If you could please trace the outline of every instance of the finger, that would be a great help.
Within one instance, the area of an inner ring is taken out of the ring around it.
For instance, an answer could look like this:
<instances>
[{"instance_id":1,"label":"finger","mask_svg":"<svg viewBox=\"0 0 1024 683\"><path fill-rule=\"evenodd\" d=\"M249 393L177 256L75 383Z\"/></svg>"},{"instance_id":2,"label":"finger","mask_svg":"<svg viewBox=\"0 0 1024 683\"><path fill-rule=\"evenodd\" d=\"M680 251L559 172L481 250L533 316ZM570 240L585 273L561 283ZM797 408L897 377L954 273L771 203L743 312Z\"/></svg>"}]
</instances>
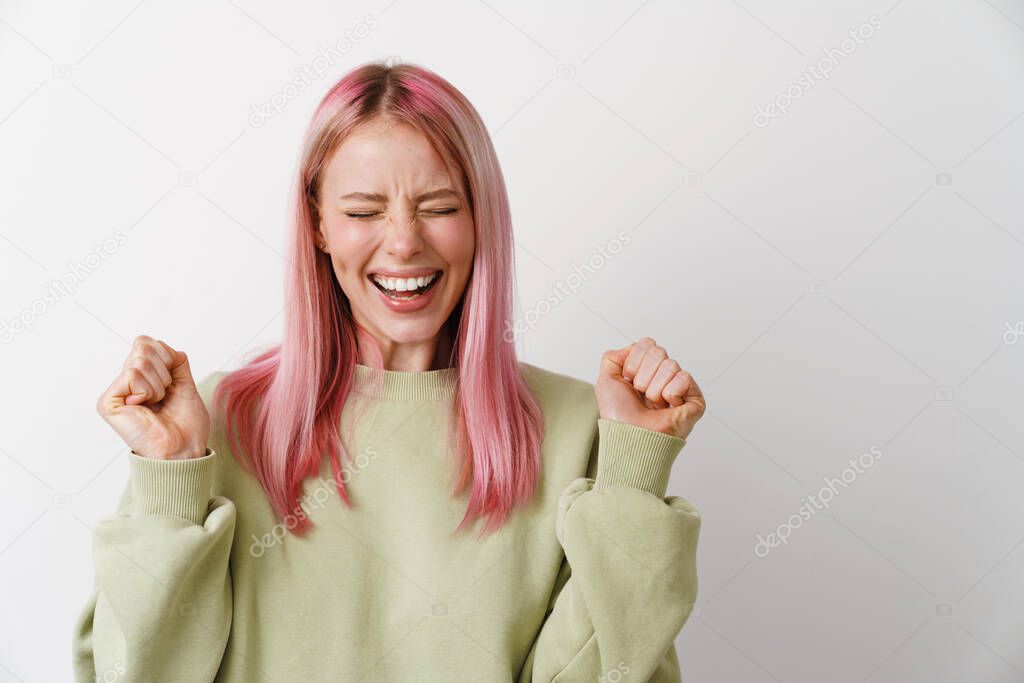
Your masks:
<instances>
[{"instance_id":1,"label":"finger","mask_svg":"<svg viewBox=\"0 0 1024 683\"><path fill-rule=\"evenodd\" d=\"M161 340L155 340L152 347L164 363L165 367L170 368L174 361L175 350L167 344Z\"/></svg>"},{"instance_id":2,"label":"finger","mask_svg":"<svg viewBox=\"0 0 1024 683\"><path fill-rule=\"evenodd\" d=\"M602 356L600 372L600 377L623 379L623 365L632 347L631 346L620 349L606 350Z\"/></svg>"},{"instance_id":3,"label":"finger","mask_svg":"<svg viewBox=\"0 0 1024 683\"><path fill-rule=\"evenodd\" d=\"M121 371L97 400L96 407L98 413L106 419L109 414L111 414L124 406L126 397L130 394L130 389L128 389L125 374Z\"/></svg>"},{"instance_id":4,"label":"finger","mask_svg":"<svg viewBox=\"0 0 1024 683\"><path fill-rule=\"evenodd\" d=\"M679 405L683 402L681 396L678 399L678 403L672 403L665 394L668 384L680 370L678 363L673 359L667 358L660 363L645 392L645 397L658 407L665 407L673 405Z\"/></svg>"},{"instance_id":5,"label":"finger","mask_svg":"<svg viewBox=\"0 0 1024 683\"><path fill-rule=\"evenodd\" d=\"M130 352L125 358L122 365L122 371L124 371L131 367L133 360L142 356L145 346L153 339L146 335L138 335L133 339Z\"/></svg>"},{"instance_id":6,"label":"finger","mask_svg":"<svg viewBox=\"0 0 1024 683\"><path fill-rule=\"evenodd\" d=\"M623 377L632 383L641 364L642 360L648 349L655 345L654 340L649 337L645 337L633 344L630 353L623 366Z\"/></svg>"},{"instance_id":7,"label":"finger","mask_svg":"<svg viewBox=\"0 0 1024 683\"><path fill-rule=\"evenodd\" d=\"M144 370L151 367L160 383L165 389L171 384L173 379L168 367L173 361L173 355L167 352L160 344L160 342L154 341L144 346L136 361L133 365L137 365ZM163 359L166 354L168 360Z\"/></svg>"},{"instance_id":8,"label":"finger","mask_svg":"<svg viewBox=\"0 0 1024 683\"><path fill-rule=\"evenodd\" d=\"M174 350L168 345L160 340L156 340L146 335L139 335L133 341L132 346L132 350L125 360L122 369L127 369L130 365L132 359L148 355L152 355L161 359L167 367L173 364L174 358Z\"/></svg>"},{"instance_id":9,"label":"finger","mask_svg":"<svg viewBox=\"0 0 1024 683\"><path fill-rule=\"evenodd\" d=\"M690 373L683 370L679 370L673 376L663 389L662 395L669 404L673 406L679 406L685 404L687 393L690 389L693 383Z\"/></svg>"},{"instance_id":10,"label":"finger","mask_svg":"<svg viewBox=\"0 0 1024 683\"><path fill-rule=\"evenodd\" d=\"M169 387L177 379L185 379L180 375L176 378L174 374L175 367L180 364L180 356L178 351L162 340L154 340L149 346L151 353L156 354L160 359L163 367L161 374L165 387ZM188 371L187 379L191 382L191 372Z\"/></svg>"},{"instance_id":11,"label":"finger","mask_svg":"<svg viewBox=\"0 0 1024 683\"><path fill-rule=\"evenodd\" d=\"M700 413L698 407L690 402L673 409L673 421L675 428L680 435L688 435L692 430L695 424L700 419Z\"/></svg>"},{"instance_id":12,"label":"finger","mask_svg":"<svg viewBox=\"0 0 1024 683\"><path fill-rule=\"evenodd\" d=\"M683 398L686 405L691 406L695 411L695 420L701 418L706 411L707 403L702 391L694 378L689 377L689 386Z\"/></svg>"},{"instance_id":13,"label":"finger","mask_svg":"<svg viewBox=\"0 0 1024 683\"><path fill-rule=\"evenodd\" d=\"M172 353L168 352L162 342L154 341L151 345L147 347L147 356L151 361L160 378L160 379L166 389L172 383L173 379L169 368L173 363L174 358Z\"/></svg>"},{"instance_id":14,"label":"finger","mask_svg":"<svg viewBox=\"0 0 1024 683\"><path fill-rule=\"evenodd\" d=\"M143 403L147 401L156 394L141 371L137 368L132 367L122 373L124 377L123 386L120 391L120 395L124 397L124 401L126 405L135 405Z\"/></svg>"},{"instance_id":15,"label":"finger","mask_svg":"<svg viewBox=\"0 0 1024 683\"><path fill-rule=\"evenodd\" d=\"M668 358L667 350L660 346L656 345L647 349L640 364L633 381L634 388L641 393L646 393L653 377L661 363Z\"/></svg>"},{"instance_id":16,"label":"finger","mask_svg":"<svg viewBox=\"0 0 1024 683\"><path fill-rule=\"evenodd\" d=\"M164 398L167 384L164 383L158 370L157 365L162 365L159 360L155 361L148 355L134 359L129 369L134 369L140 372L153 392L151 398L158 402Z\"/></svg>"},{"instance_id":17,"label":"finger","mask_svg":"<svg viewBox=\"0 0 1024 683\"><path fill-rule=\"evenodd\" d=\"M173 378L167 366L162 358L153 351L151 358L152 365L157 374L162 385L165 389L171 385Z\"/></svg>"}]
</instances>

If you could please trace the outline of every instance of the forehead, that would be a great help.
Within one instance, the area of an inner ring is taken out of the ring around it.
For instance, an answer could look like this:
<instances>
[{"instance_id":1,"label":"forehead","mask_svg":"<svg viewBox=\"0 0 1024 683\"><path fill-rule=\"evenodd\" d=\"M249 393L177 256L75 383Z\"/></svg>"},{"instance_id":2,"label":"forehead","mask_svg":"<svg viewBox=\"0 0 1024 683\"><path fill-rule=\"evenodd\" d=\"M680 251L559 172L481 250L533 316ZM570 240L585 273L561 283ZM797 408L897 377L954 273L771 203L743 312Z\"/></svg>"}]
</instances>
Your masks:
<instances>
[{"instance_id":1,"label":"forehead","mask_svg":"<svg viewBox=\"0 0 1024 683\"><path fill-rule=\"evenodd\" d=\"M387 123L372 121L353 130L335 151L325 169L324 183L337 190L372 191L411 186L441 185L448 180L448 172L443 160L422 132L407 123Z\"/></svg>"}]
</instances>

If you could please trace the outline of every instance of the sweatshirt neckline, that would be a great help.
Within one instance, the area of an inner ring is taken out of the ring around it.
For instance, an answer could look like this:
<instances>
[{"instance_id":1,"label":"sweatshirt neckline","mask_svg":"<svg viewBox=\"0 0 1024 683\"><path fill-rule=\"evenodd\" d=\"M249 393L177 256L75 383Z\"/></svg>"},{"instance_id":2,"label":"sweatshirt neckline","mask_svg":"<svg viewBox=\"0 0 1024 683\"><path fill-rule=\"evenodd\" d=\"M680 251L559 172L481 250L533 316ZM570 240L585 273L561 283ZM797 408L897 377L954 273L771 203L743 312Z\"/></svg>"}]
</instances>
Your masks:
<instances>
[{"instance_id":1,"label":"sweatshirt neckline","mask_svg":"<svg viewBox=\"0 0 1024 683\"><path fill-rule=\"evenodd\" d=\"M383 399L414 400L441 400L453 398L457 391L458 367L453 367L424 371L401 371L375 368L356 362L353 373L351 389L359 393Z\"/></svg>"}]
</instances>

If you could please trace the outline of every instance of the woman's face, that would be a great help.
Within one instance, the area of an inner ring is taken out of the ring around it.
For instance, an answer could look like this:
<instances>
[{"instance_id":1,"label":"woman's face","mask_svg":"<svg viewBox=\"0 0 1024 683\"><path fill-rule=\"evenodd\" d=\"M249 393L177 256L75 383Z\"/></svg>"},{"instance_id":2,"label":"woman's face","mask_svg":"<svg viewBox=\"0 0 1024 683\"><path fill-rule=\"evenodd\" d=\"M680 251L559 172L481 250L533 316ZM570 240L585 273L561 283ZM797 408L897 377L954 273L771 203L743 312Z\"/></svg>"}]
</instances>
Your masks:
<instances>
[{"instance_id":1,"label":"woman's face","mask_svg":"<svg viewBox=\"0 0 1024 683\"><path fill-rule=\"evenodd\" d=\"M350 304L356 322L373 334L389 360L397 354L432 362L439 331L461 298L470 275L475 246L474 224L462 185L450 176L440 156L422 133L410 125L376 120L358 127L342 142L325 168L319 192L320 216L319 232L332 261L334 272Z\"/></svg>"}]
</instances>

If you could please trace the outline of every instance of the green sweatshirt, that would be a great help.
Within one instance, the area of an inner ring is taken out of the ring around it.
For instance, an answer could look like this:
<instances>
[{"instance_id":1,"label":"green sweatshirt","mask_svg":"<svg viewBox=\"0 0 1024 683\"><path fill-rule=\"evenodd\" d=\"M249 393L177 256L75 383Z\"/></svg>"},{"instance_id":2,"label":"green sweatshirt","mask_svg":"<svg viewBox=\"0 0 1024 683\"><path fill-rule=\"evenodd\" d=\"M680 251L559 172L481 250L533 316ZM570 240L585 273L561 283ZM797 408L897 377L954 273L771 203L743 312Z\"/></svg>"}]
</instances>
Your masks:
<instances>
[{"instance_id":1,"label":"green sweatshirt","mask_svg":"<svg viewBox=\"0 0 1024 683\"><path fill-rule=\"evenodd\" d=\"M234 460L220 424L214 423L205 457L165 462L130 454L130 478L116 513L96 524L93 547L96 585L74 628L73 653L76 681L158 682L359 681L609 682L682 680L673 641L689 616L697 592L696 555L701 516L685 498L665 495L671 466L686 441L681 438L599 417L593 384L521 362L522 372L544 414L543 477L533 501L515 511L500 531L477 540L478 527L452 535L465 512L468 493L452 498L453 460L444 450L445 424L455 396L457 370L391 371L357 365L340 427L354 460L341 474L354 507L347 508L335 489L330 462L325 458L318 477L305 480L301 505L315 525L304 537L292 536L274 514L257 480ZM208 408L221 373L212 373L197 385ZM346 433L346 415L357 408L364 411ZM372 389L377 372L384 374L380 390Z\"/></svg>"}]
</instances>

